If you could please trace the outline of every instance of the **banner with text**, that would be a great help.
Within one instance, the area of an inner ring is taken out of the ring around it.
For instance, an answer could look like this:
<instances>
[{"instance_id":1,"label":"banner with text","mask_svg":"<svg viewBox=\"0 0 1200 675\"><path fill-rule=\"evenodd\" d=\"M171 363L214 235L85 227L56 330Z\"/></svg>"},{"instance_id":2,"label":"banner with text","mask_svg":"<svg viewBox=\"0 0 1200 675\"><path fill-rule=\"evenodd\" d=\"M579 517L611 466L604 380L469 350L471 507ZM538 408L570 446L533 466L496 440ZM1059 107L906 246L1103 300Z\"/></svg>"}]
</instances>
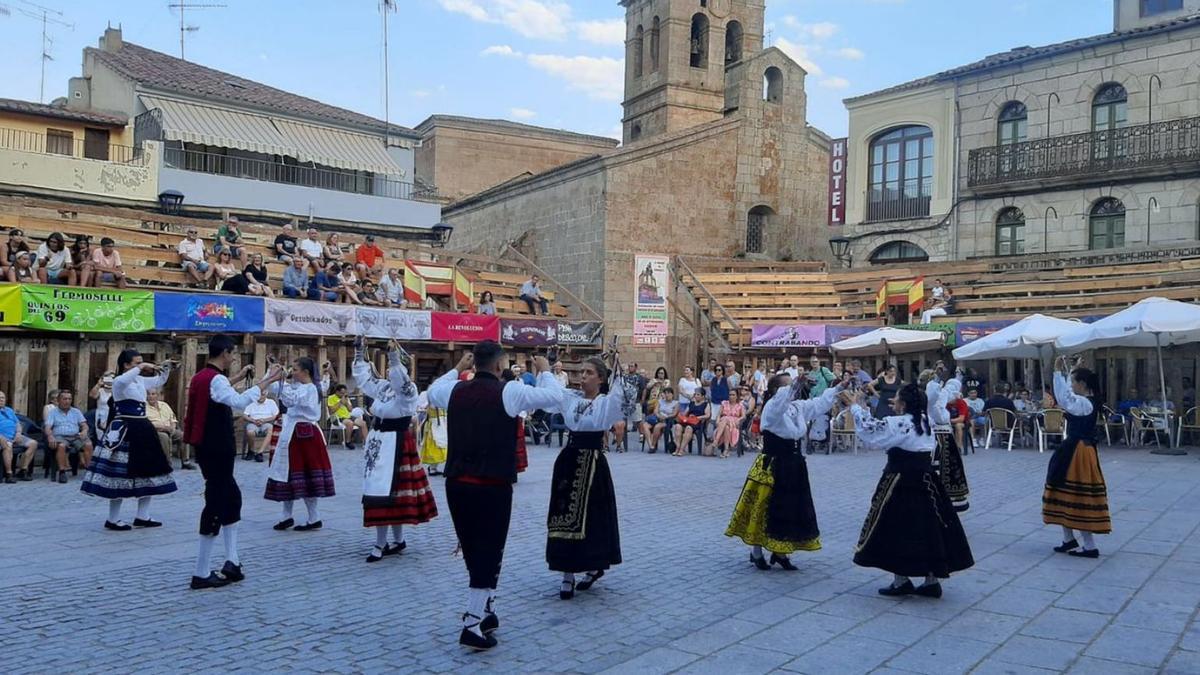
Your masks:
<instances>
[{"instance_id":1,"label":"banner with text","mask_svg":"<svg viewBox=\"0 0 1200 675\"><path fill-rule=\"evenodd\" d=\"M849 338L858 336L879 328L879 326L855 326L833 325L826 325L826 346Z\"/></svg>"},{"instance_id":2,"label":"banner with text","mask_svg":"<svg viewBox=\"0 0 1200 675\"><path fill-rule=\"evenodd\" d=\"M956 340L957 346L963 346L994 333L1014 323L1013 321L1000 320L996 321L988 321L968 323L957 323Z\"/></svg>"},{"instance_id":3,"label":"banner with text","mask_svg":"<svg viewBox=\"0 0 1200 675\"><path fill-rule=\"evenodd\" d=\"M21 287L18 285L5 285L0 287L0 325L12 326L19 325L22 319Z\"/></svg>"},{"instance_id":4,"label":"banner with text","mask_svg":"<svg viewBox=\"0 0 1200 675\"><path fill-rule=\"evenodd\" d=\"M598 321L589 321L577 322L559 321L557 330L558 336L558 345L566 346L601 345L603 340L603 323Z\"/></svg>"},{"instance_id":5,"label":"banner with text","mask_svg":"<svg viewBox=\"0 0 1200 675\"><path fill-rule=\"evenodd\" d=\"M432 340L432 325L431 312L418 310L383 309L360 307L357 310L357 318L360 334L373 338L404 340Z\"/></svg>"},{"instance_id":6,"label":"banner with text","mask_svg":"<svg viewBox=\"0 0 1200 675\"><path fill-rule=\"evenodd\" d=\"M905 330L928 331L934 331L942 333L944 338L944 346L952 348L957 346L957 330L956 332L957 324L954 322L937 322L929 324L903 324L894 326L894 328Z\"/></svg>"},{"instance_id":7,"label":"banner with text","mask_svg":"<svg viewBox=\"0 0 1200 675\"><path fill-rule=\"evenodd\" d=\"M848 138L830 140L831 155L830 160L829 207L829 225L836 226L845 224L845 205L847 166L847 156Z\"/></svg>"},{"instance_id":8,"label":"banner with text","mask_svg":"<svg viewBox=\"0 0 1200 675\"><path fill-rule=\"evenodd\" d=\"M670 285L669 258L664 256L637 255L634 262L635 297L633 331L633 344L647 346L665 345L669 329L667 296Z\"/></svg>"},{"instance_id":9,"label":"banner with text","mask_svg":"<svg viewBox=\"0 0 1200 675\"><path fill-rule=\"evenodd\" d=\"M20 325L42 330L117 333L136 333L155 329L154 295L152 291L138 291L46 286L22 286L19 291L24 312Z\"/></svg>"},{"instance_id":10,"label":"banner with text","mask_svg":"<svg viewBox=\"0 0 1200 675\"><path fill-rule=\"evenodd\" d=\"M437 312L432 312L432 339L437 341L458 342L478 342L486 340L500 341L500 320L499 316Z\"/></svg>"},{"instance_id":11,"label":"banner with text","mask_svg":"<svg viewBox=\"0 0 1200 675\"><path fill-rule=\"evenodd\" d=\"M816 348L824 345L826 336L826 326L822 324L794 324L788 325L752 324L751 347L807 347Z\"/></svg>"},{"instance_id":12,"label":"banner with text","mask_svg":"<svg viewBox=\"0 0 1200 675\"><path fill-rule=\"evenodd\" d=\"M518 346L535 347L548 346L558 344L558 320L520 319L501 319L501 341L505 344Z\"/></svg>"},{"instance_id":13,"label":"banner with text","mask_svg":"<svg viewBox=\"0 0 1200 675\"><path fill-rule=\"evenodd\" d=\"M155 330L243 333L258 333L264 330L264 300L260 298L214 295L171 293L158 293L155 298Z\"/></svg>"},{"instance_id":14,"label":"banner with text","mask_svg":"<svg viewBox=\"0 0 1200 675\"><path fill-rule=\"evenodd\" d=\"M349 336L358 334L358 328L356 308L350 305L305 301L266 299L265 304L264 331L270 333L286 333L306 335L335 336Z\"/></svg>"}]
</instances>

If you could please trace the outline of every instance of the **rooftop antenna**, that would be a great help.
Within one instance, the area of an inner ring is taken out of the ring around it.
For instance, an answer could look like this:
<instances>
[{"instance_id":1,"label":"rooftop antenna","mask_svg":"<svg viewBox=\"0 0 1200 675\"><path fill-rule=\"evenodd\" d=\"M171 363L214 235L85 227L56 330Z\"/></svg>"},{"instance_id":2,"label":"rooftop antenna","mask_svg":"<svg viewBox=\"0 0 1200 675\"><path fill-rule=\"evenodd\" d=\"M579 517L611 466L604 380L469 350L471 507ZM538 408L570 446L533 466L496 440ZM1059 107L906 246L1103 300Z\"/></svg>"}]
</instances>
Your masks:
<instances>
[{"instance_id":1,"label":"rooftop antenna","mask_svg":"<svg viewBox=\"0 0 1200 675\"><path fill-rule=\"evenodd\" d=\"M42 25L41 78L39 88L39 103L44 103L44 90L46 62L53 60L51 49L53 45L53 40L48 31L48 26L51 24L64 27L70 30L74 30L74 25L65 20L65 15L60 11L24 0L17 0L18 5L0 3L0 15L11 16L14 12L25 17L40 21Z\"/></svg>"},{"instance_id":2,"label":"rooftop antenna","mask_svg":"<svg viewBox=\"0 0 1200 675\"><path fill-rule=\"evenodd\" d=\"M390 89L388 35L388 15L392 12L397 10L396 0L379 0L379 8L382 15L383 31L383 56L385 109L384 114L385 127L384 134L385 148L390 147Z\"/></svg>"},{"instance_id":3,"label":"rooftop antenna","mask_svg":"<svg viewBox=\"0 0 1200 675\"><path fill-rule=\"evenodd\" d=\"M204 4L190 3L185 0L181 0L178 2L168 4L169 8L178 9L180 22L180 59L185 61L185 35L190 32L195 32L199 30L199 26L189 25L185 25L185 10L200 10L209 9L226 8L228 5L220 4Z\"/></svg>"}]
</instances>

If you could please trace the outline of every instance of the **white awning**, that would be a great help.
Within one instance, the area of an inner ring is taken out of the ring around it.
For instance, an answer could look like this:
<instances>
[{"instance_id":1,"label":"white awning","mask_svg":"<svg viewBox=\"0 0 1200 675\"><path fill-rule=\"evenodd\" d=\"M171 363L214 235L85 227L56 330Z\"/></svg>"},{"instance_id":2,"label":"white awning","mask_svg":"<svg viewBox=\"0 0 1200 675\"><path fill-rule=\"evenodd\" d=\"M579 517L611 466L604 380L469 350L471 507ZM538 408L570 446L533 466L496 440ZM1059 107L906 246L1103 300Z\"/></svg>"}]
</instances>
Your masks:
<instances>
[{"instance_id":1,"label":"white awning","mask_svg":"<svg viewBox=\"0 0 1200 675\"><path fill-rule=\"evenodd\" d=\"M161 110L164 137L168 140L187 142L290 157L302 162L310 162L347 170L364 171L385 175L402 176L405 171L387 154L383 137L337 129L244 111L142 94L141 99L146 108Z\"/></svg>"}]
</instances>

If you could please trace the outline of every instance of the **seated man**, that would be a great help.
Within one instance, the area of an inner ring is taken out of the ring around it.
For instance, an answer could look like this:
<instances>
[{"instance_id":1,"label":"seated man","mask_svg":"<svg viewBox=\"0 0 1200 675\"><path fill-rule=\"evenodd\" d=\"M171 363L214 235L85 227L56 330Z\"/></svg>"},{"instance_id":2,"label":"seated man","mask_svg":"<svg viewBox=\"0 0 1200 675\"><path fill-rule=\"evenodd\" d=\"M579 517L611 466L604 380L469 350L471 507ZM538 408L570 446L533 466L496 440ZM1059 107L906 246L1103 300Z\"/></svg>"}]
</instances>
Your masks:
<instances>
[{"instance_id":1,"label":"seated man","mask_svg":"<svg viewBox=\"0 0 1200 675\"><path fill-rule=\"evenodd\" d=\"M951 402L947 404L947 408L950 413L950 424L960 451L965 453L965 429L970 416L970 409L966 401L961 396L961 394L956 394Z\"/></svg>"},{"instance_id":2,"label":"seated man","mask_svg":"<svg viewBox=\"0 0 1200 675\"><path fill-rule=\"evenodd\" d=\"M100 249L92 251L92 266L94 273L92 280L93 286L99 286L101 282L114 282L118 288L127 288L127 279L123 268L121 256L115 248L115 241L108 237L102 237Z\"/></svg>"},{"instance_id":3,"label":"seated man","mask_svg":"<svg viewBox=\"0 0 1200 675\"><path fill-rule=\"evenodd\" d=\"M1142 408L1146 406L1146 402L1140 397L1139 390L1135 387L1130 387L1128 397L1118 402L1117 412L1125 417L1129 416L1133 408Z\"/></svg>"},{"instance_id":4,"label":"seated man","mask_svg":"<svg viewBox=\"0 0 1200 675\"><path fill-rule=\"evenodd\" d=\"M989 410L996 408L1004 409L1014 413L1017 411L1014 401L1009 396L1009 385L1006 383L1001 383L993 394L984 403L983 410L985 413Z\"/></svg>"},{"instance_id":5,"label":"seated man","mask_svg":"<svg viewBox=\"0 0 1200 675\"><path fill-rule=\"evenodd\" d=\"M399 271L395 268L389 268L386 274L381 279L379 284L377 293L384 306L393 307L404 307L403 286L403 280Z\"/></svg>"},{"instance_id":6,"label":"seated man","mask_svg":"<svg viewBox=\"0 0 1200 675\"><path fill-rule=\"evenodd\" d=\"M365 242L357 247L355 254L356 260L355 269L361 279L379 280L382 276L385 257L385 252L375 244L375 235L366 235Z\"/></svg>"},{"instance_id":7,"label":"seated man","mask_svg":"<svg viewBox=\"0 0 1200 675\"><path fill-rule=\"evenodd\" d=\"M209 287L215 270L208 261L206 247L203 241L198 238L196 227L188 227L185 233L185 238L178 243L177 252L183 270L188 275L190 284L201 287Z\"/></svg>"},{"instance_id":8,"label":"seated man","mask_svg":"<svg viewBox=\"0 0 1200 675\"><path fill-rule=\"evenodd\" d=\"M333 386L333 393L327 398L327 407L331 418L336 419L338 423L342 425L346 440L345 445L347 449L354 450L354 430L358 430L362 439L366 438L368 431L368 427L361 408L351 408L351 403L347 393L347 388L343 383Z\"/></svg>"},{"instance_id":9,"label":"seated man","mask_svg":"<svg viewBox=\"0 0 1200 675\"><path fill-rule=\"evenodd\" d=\"M979 398L977 389L970 389L965 402L969 410L970 423L973 438L979 438L982 432L986 431L987 418L984 412L984 406L985 402Z\"/></svg>"},{"instance_id":10,"label":"seated man","mask_svg":"<svg viewBox=\"0 0 1200 675\"><path fill-rule=\"evenodd\" d=\"M329 302L338 302L343 296L346 289L339 277L340 273L340 268L337 263L330 263L327 269L317 272L311 279L308 294L308 298L323 300Z\"/></svg>"},{"instance_id":11,"label":"seated man","mask_svg":"<svg viewBox=\"0 0 1200 675\"><path fill-rule=\"evenodd\" d=\"M161 400L161 391L157 389L149 389L147 393L146 416L158 433L159 442L170 464L173 446L178 443L180 449L181 469L190 471L196 467L189 462L190 445L182 443L183 435L176 416L169 404Z\"/></svg>"},{"instance_id":12,"label":"seated man","mask_svg":"<svg viewBox=\"0 0 1200 675\"><path fill-rule=\"evenodd\" d=\"M245 421L245 428L246 450L243 458L248 460L251 454L256 462L263 462L265 453L269 446L275 422L278 418L280 413L277 403L273 400L267 397L267 390L262 390L257 401L246 407L243 411L243 417Z\"/></svg>"},{"instance_id":13,"label":"seated man","mask_svg":"<svg viewBox=\"0 0 1200 675\"><path fill-rule=\"evenodd\" d=\"M548 315L548 301L542 296L539 285L540 281L540 277L534 273L531 278L522 285L520 291L520 299L526 303L530 314L538 314L535 310L535 306L540 308L540 314L544 315Z\"/></svg>"},{"instance_id":14,"label":"seated man","mask_svg":"<svg viewBox=\"0 0 1200 675\"><path fill-rule=\"evenodd\" d=\"M36 454L37 442L23 435L21 425L14 410L7 406L6 394L0 390L0 451L3 457L4 483L14 483L18 480L29 481L32 477L30 468ZM18 467L15 478L13 472L13 462L15 457L18 461Z\"/></svg>"},{"instance_id":15,"label":"seated man","mask_svg":"<svg viewBox=\"0 0 1200 675\"><path fill-rule=\"evenodd\" d=\"M310 281L307 262L299 256L290 259L289 265L284 271L282 277L282 291L284 296L290 298L301 298L318 299L318 292L310 287Z\"/></svg>"},{"instance_id":16,"label":"seated man","mask_svg":"<svg viewBox=\"0 0 1200 675\"><path fill-rule=\"evenodd\" d=\"M85 467L90 464L93 448L85 415L77 408L73 407L73 393L65 389L59 392L56 406L49 411L44 429L48 446L54 451L58 468L57 479L59 483L67 483L68 454L81 454L79 465Z\"/></svg>"}]
</instances>

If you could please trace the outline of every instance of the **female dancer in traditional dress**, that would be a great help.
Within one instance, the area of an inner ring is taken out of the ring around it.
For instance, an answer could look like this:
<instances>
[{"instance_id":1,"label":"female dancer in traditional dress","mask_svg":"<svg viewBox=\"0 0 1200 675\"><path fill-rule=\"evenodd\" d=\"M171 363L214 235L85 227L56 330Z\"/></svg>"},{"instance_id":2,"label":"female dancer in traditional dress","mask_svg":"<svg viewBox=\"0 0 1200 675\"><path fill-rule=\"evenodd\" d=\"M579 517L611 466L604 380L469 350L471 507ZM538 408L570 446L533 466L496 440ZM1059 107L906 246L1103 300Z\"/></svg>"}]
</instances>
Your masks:
<instances>
[{"instance_id":1,"label":"female dancer in traditional dress","mask_svg":"<svg viewBox=\"0 0 1200 675\"><path fill-rule=\"evenodd\" d=\"M177 491L170 464L162 451L156 430L146 416L147 389L161 388L169 378L172 365L169 361L159 366L144 362L138 350L126 349L118 355L117 370L121 373L113 381L112 407L108 428L84 476L81 489L85 493L109 500L109 514L104 526L108 530L128 531L132 526L118 519L123 498L137 498L137 511L132 527L160 527L163 523L151 519L149 509L152 497Z\"/></svg>"},{"instance_id":2,"label":"female dancer in traditional dress","mask_svg":"<svg viewBox=\"0 0 1200 675\"><path fill-rule=\"evenodd\" d=\"M566 389L548 372L539 376L538 387L556 389L559 398L554 405L542 407L548 415L561 414L570 433L569 442L560 452L553 469L548 520L547 561L551 570L564 573L559 594L562 600L573 598L576 590L587 590L604 575L608 568L621 562L615 491L604 451L603 434L628 414L622 408L636 404L636 392L631 396L619 375L612 380L615 393L605 393L611 372L600 357L590 357L583 362L580 379L582 392ZM576 584L576 573L586 573L586 579Z\"/></svg>"},{"instance_id":3,"label":"female dancer in traditional dress","mask_svg":"<svg viewBox=\"0 0 1200 675\"><path fill-rule=\"evenodd\" d=\"M786 570L796 570L788 556L797 550L816 551L821 548L818 525L812 498L804 448L810 427L824 418L836 401L839 389L830 387L818 398L809 400L810 382L803 378L793 383L789 374L781 373L772 377L768 384L767 401L761 413L760 427L763 440L763 450L751 468L725 534L731 537L738 537L753 548L749 560L761 570L768 570L773 563ZM763 548L771 552L770 560L764 559Z\"/></svg>"},{"instance_id":4,"label":"female dancer in traditional dress","mask_svg":"<svg viewBox=\"0 0 1200 675\"><path fill-rule=\"evenodd\" d=\"M446 416L446 411L430 405L426 405L425 418L422 426L421 443L421 460L428 468L428 476L440 476L444 474L438 467L447 461L447 444L448 428Z\"/></svg>"},{"instance_id":5,"label":"female dancer in traditional dress","mask_svg":"<svg viewBox=\"0 0 1200 675\"><path fill-rule=\"evenodd\" d=\"M956 511L963 512L969 509L969 488L961 453L953 431L949 433L935 433L936 447L933 457L933 464L937 471L947 494L953 504ZM926 388L928 401L935 402L943 398L948 402L953 400L961 391L961 374L957 374L954 378L942 381L943 367L939 364L938 370L926 370L920 374L919 383Z\"/></svg>"},{"instance_id":6,"label":"female dancer in traditional dress","mask_svg":"<svg viewBox=\"0 0 1200 675\"><path fill-rule=\"evenodd\" d=\"M290 382L276 384L279 400L287 409L282 430L268 470L268 479L264 495L267 500L282 502L283 519L272 527L277 530L284 530L294 527L292 513L295 499L302 499L309 514L305 524L295 526L295 531L317 530L323 526L316 506L318 498L335 496L334 480L325 440L318 425L321 415L321 393L316 383L319 379L313 358L302 357L293 361Z\"/></svg>"},{"instance_id":7,"label":"female dancer in traditional dress","mask_svg":"<svg viewBox=\"0 0 1200 675\"><path fill-rule=\"evenodd\" d=\"M963 528L938 475L931 465L931 456L936 446L932 424L947 423L946 393L931 381L927 391L939 397L931 404L915 383L903 386L890 404L894 414L878 420L866 407L866 396L860 391L851 396L849 391L841 393L854 417L856 434L866 448L887 450L888 461L876 490L856 548L854 562L861 566L879 568L894 574L893 584L878 590L881 595L896 596L911 594L940 598L942 591L939 580L972 566L974 562ZM924 584L915 588L909 577L924 577Z\"/></svg>"},{"instance_id":8,"label":"female dancer in traditional dress","mask_svg":"<svg viewBox=\"0 0 1200 675\"><path fill-rule=\"evenodd\" d=\"M400 347L394 344L389 353L387 379L376 378L371 365L365 358L365 341L360 337L356 342L356 357L352 373L360 390L373 399L370 411L373 417L372 426L365 443L365 465L363 495L364 527L375 527L376 543L366 560L370 563L377 562L385 556L396 555L406 548L402 525L414 525L430 521L437 516L437 509L427 477L418 457L411 421L416 410L418 395L416 385L411 381ZM392 544L387 542L389 525L393 536Z\"/></svg>"},{"instance_id":9,"label":"female dancer in traditional dress","mask_svg":"<svg viewBox=\"0 0 1200 675\"><path fill-rule=\"evenodd\" d=\"M1060 357L1060 370L1054 373L1054 394L1060 407L1065 411L1067 420L1066 436L1050 460L1043 497L1043 523L1061 525L1063 533L1063 543L1053 549L1077 557L1097 558L1099 554L1092 535L1111 533L1111 522L1107 500L1107 491L1096 448L1096 422L1101 406L1099 400L1099 380L1095 373L1085 368L1078 368L1069 374L1065 357ZM1073 534L1077 529L1083 538L1083 550L1073 550L1080 546Z\"/></svg>"}]
</instances>

